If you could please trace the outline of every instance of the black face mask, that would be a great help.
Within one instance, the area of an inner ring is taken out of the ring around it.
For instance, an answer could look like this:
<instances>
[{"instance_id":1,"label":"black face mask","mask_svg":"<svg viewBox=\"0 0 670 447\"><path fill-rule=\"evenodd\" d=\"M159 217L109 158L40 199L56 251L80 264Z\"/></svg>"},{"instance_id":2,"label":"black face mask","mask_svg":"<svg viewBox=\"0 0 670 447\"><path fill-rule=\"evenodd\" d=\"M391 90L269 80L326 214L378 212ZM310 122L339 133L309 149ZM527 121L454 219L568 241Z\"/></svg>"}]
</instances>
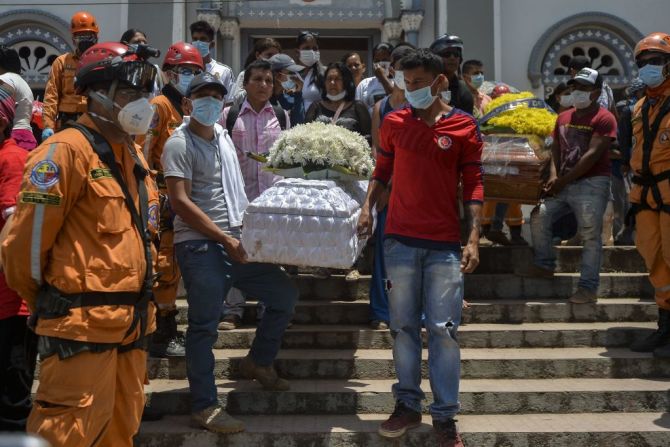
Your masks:
<instances>
[{"instance_id":1,"label":"black face mask","mask_svg":"<svg viewBox=\"0 0 670 447\"><path fill-rule=\"evenodd\" d=\"M87 49L91 47L97 43L97 38L93 37L88 37L90 38L82 38L77 40L77 48L78 54L83 54Z\"/></svg>"}]
</instances>

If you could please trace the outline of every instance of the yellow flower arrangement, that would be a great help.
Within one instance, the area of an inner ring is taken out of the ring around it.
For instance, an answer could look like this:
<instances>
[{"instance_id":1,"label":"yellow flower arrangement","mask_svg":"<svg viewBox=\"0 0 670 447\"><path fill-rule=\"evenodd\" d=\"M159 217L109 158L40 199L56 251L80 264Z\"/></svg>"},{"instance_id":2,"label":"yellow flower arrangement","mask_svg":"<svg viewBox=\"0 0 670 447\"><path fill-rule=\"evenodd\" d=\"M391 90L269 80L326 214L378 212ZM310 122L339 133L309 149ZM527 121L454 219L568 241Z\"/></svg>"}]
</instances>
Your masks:
<instances>
[{"instance_id":1,"label":"yellow flower arrangement","mask_svg":"<svg viewBox=\"0 0 670 447\"><path fill-rule=\"evenodd\" d=\"M556 115L547 109L529 108L526 104L514 109L504 112L488 121L485 126L499 129L504 128L512 129L517 134L530 134L539 136L544 138L550 135L555 127ZM517 94L506 94L490 102L485 109L486 114L505 104L522 99L536 98L531 92L522 92Z\"/></svg>"}]
</instances>

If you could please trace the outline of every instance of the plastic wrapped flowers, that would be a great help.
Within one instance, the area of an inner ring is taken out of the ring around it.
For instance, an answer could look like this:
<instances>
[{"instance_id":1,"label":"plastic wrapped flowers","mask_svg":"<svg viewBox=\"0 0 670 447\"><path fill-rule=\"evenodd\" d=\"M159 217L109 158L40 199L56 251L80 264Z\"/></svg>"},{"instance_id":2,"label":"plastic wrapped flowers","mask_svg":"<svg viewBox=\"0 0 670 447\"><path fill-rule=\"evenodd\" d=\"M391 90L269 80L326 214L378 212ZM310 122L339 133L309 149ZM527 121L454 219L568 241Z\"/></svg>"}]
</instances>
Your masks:
<instances>
[{"instance_id":1,"label":"plastic wrapped flowers","mask_svg":"<svg viewBox=\"0 0 670 447\"><path fill-rule=\"evenodd\" d=\"M485 133L508 133L528 135L534 135L544 138L550 135L554 128L557 115L547 107L543 100L536 98L532 92L522 92L515 94L505 94L490 102L484 111L485 116L480 119L481 130Z\"/></svg>"},{"instance_id":2,"label":"plastic wrapped flowers","mask_svg":"<svg viewBox=\"0 0 670 447\"><path fill-rule=\"evenodd\" d=\"M369 178L373 170L373 162L367 140L359 134L335 125L316 122L296 126L282 133L270 149L266 169L284 177L293 177L314 179L357 180Z\"/></svg>"}]
</instances>

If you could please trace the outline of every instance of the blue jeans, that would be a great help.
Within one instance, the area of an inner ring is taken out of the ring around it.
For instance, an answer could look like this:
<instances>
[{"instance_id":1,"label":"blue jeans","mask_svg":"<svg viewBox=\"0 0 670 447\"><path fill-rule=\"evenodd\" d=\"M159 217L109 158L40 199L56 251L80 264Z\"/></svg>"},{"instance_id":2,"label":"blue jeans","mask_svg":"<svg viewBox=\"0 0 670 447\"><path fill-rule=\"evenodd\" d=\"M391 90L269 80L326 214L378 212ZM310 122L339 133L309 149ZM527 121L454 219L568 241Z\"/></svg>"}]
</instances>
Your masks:
<instances>
[{"instance_id":1,"label":"blue jeans","mask_svg":"<svg viewBox=\"0 0 670 447\"><path fill-rule=\"evenodd\" d=\"M389 322L389 304L385 281L387 277L384 259L384 231L388 206L377 213L377 224L374 237L375 238L374 253L374 263L370 286L370 306L371 320Z\"/></svg>"},{"instance_id":2,"label":"blue jeans","mask_svg":"<svg viewBox=\"0 0 670 447\"><path fill-rule=\"evenodd\" d=\"M455 416L459 409L460 351L456 336L461 319L464 281L460 268L461 252L450 250L434 250L410 247L388 237L384 243L385 262L389 281L390 327L394 340L393 355L398 382L393 387L394 398L415 411L421 411L421 401L426 397L420 388L422 343L421 334L421 313L425 312L425 325L429 338L428 345L429 357L428 361L430 384L435 399L429 409L434 420L442 421Z\"/></svg>"},{"instance_id":3,"label":"blue jeans","mask_svg":"<svg viewBox=\"0 0 670 447\"><path fill-rule=\"evenodd\" d=\"M531 228L535 265L547 269L554 270L556 266L556 256L552 241L552 228L554 223L562 217L573 211L576 217L578 228L578 233L581 237L583 245L581 272L578 287L597 292L599 284L599 278L602 256L602 242L601 237L603 218L610 195L610 178L606 176L598 176L584 178L567 185L557 196L548 198L533 211L531 218Z\"/></svg>"},{"instance_id":4,"label":"blue jeans","mask_svg":"<svg viewBox=\"0 0 670 447\"><path fill-rule=\"evenodd\" d=\"M186 334L186 351L187 373L191 393L192 409L196 412L217 404L217 393L214 376L214 356L212 350L218 335L217 330L224 300L232 286L263 301L266 306L265 314L260 322L249 354L255 363L261 366L268 366L272 364L280 348L283 334L291 319L298 296L298 291L283 270L277 265L257 263L241 264L231 261L222 245L210 240L195 240L175 244L175 250L187 293L188 309L188 326Z\"/></svg>"}]
</instances>

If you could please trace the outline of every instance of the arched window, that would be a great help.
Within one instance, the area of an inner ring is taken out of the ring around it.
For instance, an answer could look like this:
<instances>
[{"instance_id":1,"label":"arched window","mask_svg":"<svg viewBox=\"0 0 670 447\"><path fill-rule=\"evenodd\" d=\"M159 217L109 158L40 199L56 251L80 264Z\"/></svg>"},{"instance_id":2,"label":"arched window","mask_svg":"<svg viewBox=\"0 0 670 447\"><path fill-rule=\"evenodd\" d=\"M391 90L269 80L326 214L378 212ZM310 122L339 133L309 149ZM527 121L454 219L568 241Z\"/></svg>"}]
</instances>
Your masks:
<instances>
[{"instance_id":1,"label":"arched window","mask_svg":"<svg viewBox=\"0 0 670 447\"><path fill-rule=\"evenodd\" d=\"M533 49L529 63L528 75L534 88L538 88L542 85L546 95L551 94L555 86L568 80L568 65L571 58L578 55L587 56L591 61L591 66L602 74L606 82L615 90L625 88L637 74L633 51L636 42L642 38L642 34L627 22L613 15L596 12L590 12L571 16L559 22L545 32Z\"/></svg>"},{"instance_id":2,"label":"arched window","mask_svg":"<svg viewBox=\"0 0 670 447\"><path fill-rule=\"evenodd\" d=\"M36 94L41 95L45 87L52 63L58 56L72 50L69 38L69 24L56 16L37 10L14 10L0 15L0 44L8 46L17 50L21 60L21 74Z\"/></svg>"}]
</instances>

